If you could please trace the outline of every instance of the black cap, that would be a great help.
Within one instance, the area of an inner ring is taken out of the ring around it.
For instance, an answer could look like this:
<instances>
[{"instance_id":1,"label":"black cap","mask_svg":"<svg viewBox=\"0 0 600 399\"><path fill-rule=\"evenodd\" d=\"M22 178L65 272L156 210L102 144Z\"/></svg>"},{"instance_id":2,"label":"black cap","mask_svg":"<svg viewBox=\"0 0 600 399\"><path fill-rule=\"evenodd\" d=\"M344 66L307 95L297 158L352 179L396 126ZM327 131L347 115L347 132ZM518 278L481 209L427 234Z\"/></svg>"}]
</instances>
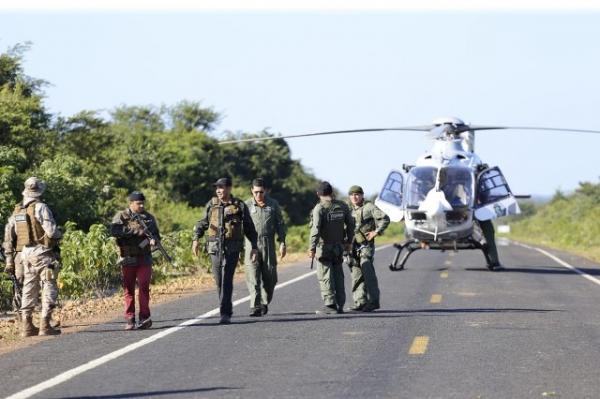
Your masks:
<instances>
[{"instance_id":1,"label":"black cap","mask_svg":"<svg viewBox=\"0 0 600 399\"><path fill-rule=\"evenodd\" d=\"M258 177L260 178L255 178L252 182L252 186L256 187L260 187L267 188L267 186L266 182L264 178Z\"/></svg>"},{"instance_id":2,"label":"black cap","mask_svg":"<svg viewBox=\"0 0 600 399\"><path fill-rule=\"evenodd\" d=\"M128 199L130 201L145 201L145 197L143 193L139 191L134 191L129 194Z\"/></svg>"},{"instance_id":3,"label":"black cap","mask_svg":"<svg viewBox=\"0 0 600 399\"><path fill-rule=\"evenodd\" d=\"M231 178L227 177L221 177L223 178L219 178L213 185L215 187L230 187L232 186L232 182Z\"/></svg>"},{"instance_id":4,"label":"black cap","mask_svg":"<svg viewBox=\"0 0 600 399\"><path fill-rule=\"evenodd\" d=\"M330 183L326 181L322 181L319 185L317 189L317 194L321 196L328 196L333 194L333 189Z\"/></svg>"}]
</instances>

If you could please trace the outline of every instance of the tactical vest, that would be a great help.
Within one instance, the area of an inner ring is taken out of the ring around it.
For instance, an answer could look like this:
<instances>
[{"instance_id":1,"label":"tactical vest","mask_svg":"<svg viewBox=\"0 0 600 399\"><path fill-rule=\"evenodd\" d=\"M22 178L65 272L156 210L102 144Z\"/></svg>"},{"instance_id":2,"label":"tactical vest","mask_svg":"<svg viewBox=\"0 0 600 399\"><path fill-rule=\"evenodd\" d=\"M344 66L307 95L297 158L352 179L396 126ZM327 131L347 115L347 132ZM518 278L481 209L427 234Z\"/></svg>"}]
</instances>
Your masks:
<instances>
[{"instance_id":1,"label":"tactical vest","mask_svg":"<svg viewBox=\"0 0 600 399\"><path fill-rule=\"evenodd\" d=\"M229 240L239 241L243 240L242 224L243 222L243 210L241 201L233 198L231 202L224 204L223 205L217 197L213 197L211 201L211 205L208 235L211 239L216 239L219 233L219 227L224 227L224 239ZM220 212L223 216L223 222L224 226L219 226L219 216Z\"/></svg>"},{"instance_id":2,"label":"tactical vest","mask_svg":"<svg viewBox=\"0 0 600 399\"><path fill-rule=\"evenodd\" d=\"M364 202L362 206L358 209L353 209L353 215L355 219L355 232L354 239L356 243L361 244L367 242L367 233L376 230L376 224L372 212L368 212L365 218L365 207L367 206L367 202Z\"/></svg>"},{"instance_id":3,"label":"tactical vest","mask_svg":"<svg viewBox=\"0 0 600 399\"><path fill-rule=\"evenodd\" d=\"M144 236L133 236L129 237L120 238L116 241L119 247L120 256L125 257L146 256L151 255L151 247L148 239ZM139 223L131 218L128 210L123 211L121 216L127 227L131 229L136 229L140 228ZM141 216L148 227L153 223L152 218L143 214Z\"/></svg>"},{"instance_id":4,"label":"tactical vest","mask_svg":"<svg viewBox=\"0 0 600 399\"><path fill-rule=\"evenodd\" d=\"M40 222L34 217L35 209L35 205L41 202L36 200L30 203L25 207L20 204L16 205L13 214L15 221L17 240L15 251L20 252L24 246L29 246L41 244L49 247L54 246L50 239L45 236L45 232Z\"/></svg>"},{"instance_id":5,"label":"tactical vest","mask_svg":"<svg viewBox=\"0 0 600 399\"><path fill-rule=\"evenodd\" d=\"M340 244L344 242L344 230L345 214L343 206L339 202L335 201L327 202L322 202L322 221L320 233L322 239L325 244Z\"/></svg>"}]
</instances>

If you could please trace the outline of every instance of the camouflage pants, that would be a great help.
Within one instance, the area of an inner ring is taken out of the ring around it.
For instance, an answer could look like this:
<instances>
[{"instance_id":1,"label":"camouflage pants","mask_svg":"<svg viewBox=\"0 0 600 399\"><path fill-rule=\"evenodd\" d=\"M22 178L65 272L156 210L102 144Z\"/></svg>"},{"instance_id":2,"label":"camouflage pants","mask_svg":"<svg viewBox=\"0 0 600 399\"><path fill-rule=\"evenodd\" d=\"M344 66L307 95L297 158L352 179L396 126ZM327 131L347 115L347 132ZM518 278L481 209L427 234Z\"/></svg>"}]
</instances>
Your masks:
<instances>
[{"instance_id":1,"label":"camouflage pants","mask_svg":"<svg viewBox=\"0 0 600 399\"><path fill-rule=\"evenodd\" d=\"M342 263L323 262L319 261L317 265L317 276L319 281L321 294L323 301L326 306L332 305L336 305L340 307L344 306L346 298L345 293L343 267Z\"/></svg>"},{"instance_id":2,"label":"camouflage pants","mask_svg":"<svg viewBox=\"0 0 600 399\"><path fill-rule=\"evenodd\" d=\"M20 284L23 284L24 278L24 266L22 261L21 252L17 252L14 258L15 270L15 275Z\"/></svg>"},{"instance_id":3,"label":"camouflage pants","mask_svg":"<svg viewBox=\"0 0 600 399\"><path fill-rule=\"evenodd\" d=\"M58 289L56 279L58 272L50 268L57 258L51 253L45 253L40 255L28 254L24 251L22 255L22 259L24 267L24 279L21 312L24 315L30 315L33 311L38 301L40 287L42 291L41 300L42 298L42 309L41 314L42 318L50 317L53 310L57 303L58 293Z\"/></svg>"},{"instance_id":4,"label":"camouflage pants","mask_svg":"<svg viewBox=\"0 0 600 399\"><path fill-rule=\"evenodd\" d=\"M262 253L259 253L258 262L246 262L244 266L245 272L245 277L250 297L250 307L253 309L257 309L261 307L261 305L267 305L271 302L277 280L277 267L268 263L262 255Z\"/></svg>"},{"instance_id":5,"label":"camouflage pants","mask_svg":"<svg viewBox=\"0 0 600 399\"><path fill-rule=\"evenodd\" d=\"M356 263L351 269L352 285L352 289L354 305L358 306L368 304L366 303L379 304L380 292L377 278L374 267L374 247L367 247L360 251L360 255L358 257L354 258Z\"/></svg>"}]
</instances>

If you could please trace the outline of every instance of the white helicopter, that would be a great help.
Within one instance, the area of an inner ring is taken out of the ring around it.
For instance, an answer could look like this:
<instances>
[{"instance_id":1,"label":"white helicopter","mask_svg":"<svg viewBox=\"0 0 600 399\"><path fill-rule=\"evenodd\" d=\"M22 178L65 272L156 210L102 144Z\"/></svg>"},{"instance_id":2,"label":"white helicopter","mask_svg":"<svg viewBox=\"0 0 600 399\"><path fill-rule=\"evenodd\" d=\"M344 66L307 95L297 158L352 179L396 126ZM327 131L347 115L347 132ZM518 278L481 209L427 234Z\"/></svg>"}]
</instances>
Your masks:
<instances>
[{"instance_id":1,"label":"white helicopter","mask_svg":"<svg viewBox=\"0 0 600 399\"><path fill-rule=\"evenodd\" d=\"M513 194L499 168L485 165L474 151L475 131L507 129L565 131L587 133L600 133L600 131L564 128L489 126L468 125L458 118L446 117L433 120L432 125L386 128L333 131L283 136L269 136L221 141L222 144L348 133L387 131L424 131L434 142L431 151L421 156L414 165L403 165L403 171L392 169L375 201L376 205L388 215L392 221L397 222L404 220L406 241L394 245L398 251L389 267L391 271L402 270L409 256L418 249L452 250L471 249L482 250L489 269L493 270L499 266L496 255L490 256L487 240L494 240L491 219L521 213L516 198L529 198ZM481 231L487 223L488 229Z\"/></svg>"}]
</instances>

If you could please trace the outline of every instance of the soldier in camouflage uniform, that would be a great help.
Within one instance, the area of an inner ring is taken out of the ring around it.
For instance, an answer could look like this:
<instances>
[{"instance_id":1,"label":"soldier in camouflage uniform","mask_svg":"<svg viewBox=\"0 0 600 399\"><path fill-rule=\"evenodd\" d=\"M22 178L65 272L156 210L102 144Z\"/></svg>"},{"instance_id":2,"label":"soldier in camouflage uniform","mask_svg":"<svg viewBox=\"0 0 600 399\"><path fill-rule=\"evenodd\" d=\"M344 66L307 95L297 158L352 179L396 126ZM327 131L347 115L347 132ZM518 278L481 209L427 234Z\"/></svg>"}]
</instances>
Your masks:
<instances>
[{"instance_id":1,"label":"soldier in camouflage uniform","mask_svg":"<svg viewBox=\"0 0 600 399\"><path fill-rule=\"evenodd\" d=\"M380 293L377 278L374 267L375 237L382 234L390 222L389 217L372 203L364 200L364 193L362 187L354 185L349 190L349 195L355 227L353 244L348 263L351 268L353 300L354 304L351 310L356 311L370 312L380 308Z\"/></svg>"},{"instance_id":2,"label":"soldier in camouflage uniform","mask_svg":"<svg viewBox=\"0 0 600 399\"><path fill-rule=\"evenodd\" d=\"M310 259L318 258L317 273L322 297L325 306L315 313L324 314L343 313L343 308L345 301L344 277L342 264L344 251L349 251L354 233L354 223L347 204L333 198L333 187L325 181L319 184L317 191L320 201L313 209L311 214L309 255Z\"/></svg>"},{"instance_id":3,"label":"soldier in camouflage uniform","mask_svg":"<svg viewBox=\"0 0 600 399\"><path fill-rule=\"evenodd\" d=\"M198 241L208 229L207 250L211 258L212 270L218 292L220 303L220 324L230 324L232 312L233 277L244 242L244 234L249 241L251 246L250 255L253 262L257 260L257 234L245 203L231 195L232 187L232 182L230 178L220 178L214 184L216 195L206 205L205 217L197 222L194 229L192 248L194 255L199 256L199 245Z\"/></svg>"},{"instance_id":4,"label":"soldier in camouflage uniform","mask_svg":"<svg viewBox=\"0 0 600 399\"><path fill-rule=\"evenodd\" d=\"M23 201L17 205L6 227L4 247L7 255L7 265L21 263L23 270L23 289L21 309L21 317L23 325L22 336L27 337L34 335L56 335L62 332L58 329L53 328L50 324L53 310L56 306L58 296L57 277L60 267L58 251L58 241L62 236L56 224L51 210L40 198L46 188L46 183L35 177L30 177L25 182L25 188L23 192ZM42 292L42 304L39 329L33 325L32 314L39 297L40 285Z\"/></svg>"},{"instance_id":5,"label":"soldier in camouflage uniform","mask_svg":"<svg viewBox=\"0 0 600 399\"><path fill-rule=\"evenodd\" d=\"M244 264L246 281L250 296L250 316L257 317L267 314L268 310L268 305L272 300L277 278L277 256L275 242L275 234L279 243L279 252L282 259L286 253L286 246L285 241L286 233L281 208L276 200L267 195L267 189L264 179L258 178L252 182L252 193L253 197L247 200L246 204L258 235L258 255L256 263L251 261L250 251L246 251ZM250 242L246 238L246 248L250 247Z\"/></svg>"},{"instance_id":6,"label":"soldier in camouflage uniform","mask_svg":"<svg viewBox=\"0 0 600 399\"><path fill-rule=\"evenodd\" d=\"M158 243L148 238L141 225L134 217L139 217L144 223L155 238L161 240L155 217L145 210L145 195L137 190L128 195L129 207L115 215L110 226L111 235L116 237L119 250L122 281L124 292L124 300L126 325L125 330L142 329L149 329L152 325L151 314L149 305L150 299L150 284L152 272L152 248ZM139 324L136 325L135 314L135 293L136 279L138 284L139 317Z\"/></svg>"}]
</instances>

